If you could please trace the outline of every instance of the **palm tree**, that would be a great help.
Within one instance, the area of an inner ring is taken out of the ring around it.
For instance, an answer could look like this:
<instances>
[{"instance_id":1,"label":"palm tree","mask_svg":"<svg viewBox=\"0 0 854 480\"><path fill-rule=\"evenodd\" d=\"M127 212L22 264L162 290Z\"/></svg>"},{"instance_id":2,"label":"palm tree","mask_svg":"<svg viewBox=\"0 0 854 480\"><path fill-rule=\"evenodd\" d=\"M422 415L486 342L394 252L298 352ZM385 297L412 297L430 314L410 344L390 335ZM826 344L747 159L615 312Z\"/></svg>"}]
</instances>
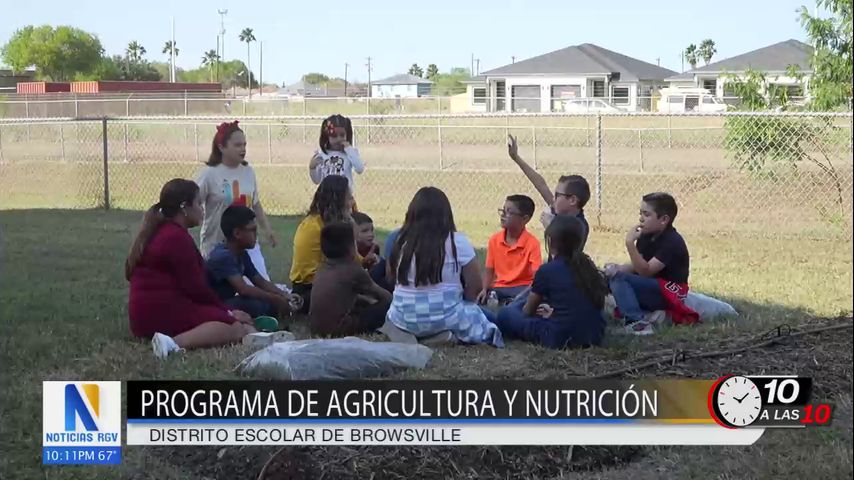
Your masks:
<instances>
[{"instance_id":1,"label":"palm tree","mask_svg":"<svg viewBox=\"0 0 854 480\"><path fill-rule=\"evenodd\" d=\"M202 62L203 66L208 66L210 73L211 82L213 82L213 77L214 67L219 60L219 56L217 54L215 50L211 49L204 53L202 58Z\"/></svg>"},{"instance_id":2,"label":"palm tree","mask_svg":"<svg viewBox=\"0 0 854 480\"><path fill-rule=\"evenodd\" d=\"M426 77L431 80L433 80L439 74L439 70L436 64L429 64L426 71Z\"/></svg>"},{"instance_id":3,"label":"palm tree","mask_svg":"<svg viewBox=\"0 0 854 480\"><path fill-rule=\"evenodd\" d=\"M256 38L254 35L253 29L249 28L244 28L239 35L239 41L247 43L247 81L250 99L251 97L252 86L251 83L251 68L250 47L250 43L256 40Z\"/></svg>"},{"instance_id":4,"label":"palm tree","mask_svg":"<svg viewBox=\"0 0 854 480\"><path fill-rule=\"evenodd\" d=\"M708 65L713 56L717 53L716 46L714 41L710 39L706 39L701 42L697 51L698 55L703 59L706 65Z\"/></svg>"},{"instance_id":5,"label":"palm tree","mask_svg":"<svg viewBox=\"0 0 854 480\"><path fill-rule=\"evenodd\" d=\"M139 62L146 53L146 49L140 44L136 41L131 41L128 45L126 49L126 53L129 59L130 60L135 63Z\"/></svg>"},{"instance_id":6,"label":"palm tree","mask_svg":"<svg viewBox=\"0 0 854 480\"><path fill-rule=\"evenodd\" d=\"M696 45L690 44L684 51L684 57L686 61L690 64L692 70L695 69L698 61L698 51Z\"/></svg>"},{"instance_id":7,"label":"palm tree","mask_svg":"<svg viewBox=\"0 0 854 480\"><path fill-rule=\"evenodd\" d=\"M176 45L176 42L174 46L172 41L166 41L162 50L162 53L165 54L169 55L172 51L173 47L174 49L174 54L176 58L179 54L179 50Z\"/></svg>"},{"instance_id":8,"label":"palm tree","mask_svg":"<svg viewBox=\"0 0 854 480\"><path fill-rule=\"evenodd\" d=\"M411 75L418 77L423 77L423 69L415 63L410 67L408 73Z\"/></svg>"}]
</instances>

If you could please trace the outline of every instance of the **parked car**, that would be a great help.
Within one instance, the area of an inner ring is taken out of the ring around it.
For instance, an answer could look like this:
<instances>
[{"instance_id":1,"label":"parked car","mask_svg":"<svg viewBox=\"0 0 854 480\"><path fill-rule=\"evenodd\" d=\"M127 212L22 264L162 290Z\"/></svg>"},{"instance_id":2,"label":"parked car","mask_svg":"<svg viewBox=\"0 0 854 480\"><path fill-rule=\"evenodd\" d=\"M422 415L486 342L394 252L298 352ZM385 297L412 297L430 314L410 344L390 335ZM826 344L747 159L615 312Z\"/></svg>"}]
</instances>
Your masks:
<instances>
[{"instance_id":1,"label":"parked car","mask_svg":"<svg viewBox=\"0 0 854 480\"><path fill-rule=\"evenodd\" d=\"M708 90L700 88L665 88L660 91L661 97L658 103L658 111L664 113L684 113L688 112L709 113L725 112L728 106Z\"/></svg>"},{"instance_id":2,"label":"parked car","mask_svg":"<svg viewBox=\"0 0 854 480\"><path fill-rule=\"evenodd\" d=\"M603 99L599 98L576 98L563 101L563 111L571 113L597 113L618 112L622 112L622 110Z\"/></svg>"}]
</instances>

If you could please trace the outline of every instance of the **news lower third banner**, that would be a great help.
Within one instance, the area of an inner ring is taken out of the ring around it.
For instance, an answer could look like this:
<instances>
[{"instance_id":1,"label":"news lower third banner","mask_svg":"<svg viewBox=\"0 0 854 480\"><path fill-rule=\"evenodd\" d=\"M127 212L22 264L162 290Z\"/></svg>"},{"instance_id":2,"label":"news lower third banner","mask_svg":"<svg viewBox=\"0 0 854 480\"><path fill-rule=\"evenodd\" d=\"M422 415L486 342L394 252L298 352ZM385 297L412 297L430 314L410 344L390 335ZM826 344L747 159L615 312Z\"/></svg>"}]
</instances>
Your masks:
<instances>
[{"instance_id":1,"label":"news lower third banner","mask_svg":"<svg viewBox=\"0 0 854 480\"><path fill-rule=\"evenodd\" d=\"M564 381L255 381L193 382L127 381L127 445L615 445L745 445L755 443L767 427L797 426L811 389L811 379L793 378L788 389L779 388L781 377L731 376L716 380ZM774 389L785 390L782 403L767 387L770 378L776 379Z\"/></svg>"}]
</instances>

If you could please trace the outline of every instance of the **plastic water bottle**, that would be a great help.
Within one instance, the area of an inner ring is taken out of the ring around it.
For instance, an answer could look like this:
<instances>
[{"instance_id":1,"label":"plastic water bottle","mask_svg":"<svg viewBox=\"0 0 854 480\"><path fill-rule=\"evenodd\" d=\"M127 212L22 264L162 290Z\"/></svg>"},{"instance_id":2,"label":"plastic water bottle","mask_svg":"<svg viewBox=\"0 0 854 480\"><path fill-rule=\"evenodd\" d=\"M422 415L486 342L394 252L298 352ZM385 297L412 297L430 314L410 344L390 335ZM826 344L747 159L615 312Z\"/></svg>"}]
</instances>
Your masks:
<instances>
[{"instance_id":1,"label":"plastic water bottle","mask_svg":"<svg viewBox=\"0 0 854 480\"><path fill-rule=\"evenodd\" d=\"M494 291L490 291L488 297L487 303L487 307L491 309L494 309L498 308L499 304L499 300L496 292Z\"/></svg>"}]
</instances>

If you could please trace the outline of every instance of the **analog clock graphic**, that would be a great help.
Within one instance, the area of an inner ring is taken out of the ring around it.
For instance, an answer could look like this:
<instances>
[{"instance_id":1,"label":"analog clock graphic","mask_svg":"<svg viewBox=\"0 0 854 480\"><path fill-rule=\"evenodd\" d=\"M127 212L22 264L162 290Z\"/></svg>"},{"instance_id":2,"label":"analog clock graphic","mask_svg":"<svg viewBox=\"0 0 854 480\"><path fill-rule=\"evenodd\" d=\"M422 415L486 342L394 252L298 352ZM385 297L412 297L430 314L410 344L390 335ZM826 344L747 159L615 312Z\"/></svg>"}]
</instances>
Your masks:
<instances>
[{"instance_id":1,"label":"analog clock graphic","mask_svg":"<svg viewBox=\"0 0 854 480\"><path fill-rule=\"evenodd\" d=\"M762 408L761 393L754 382L745 376L731 376L723 378L717 382L710 393L709 404L710 412L718 423L731 428L747 427L759 418Z\"/></svg>"}]
</instances>

